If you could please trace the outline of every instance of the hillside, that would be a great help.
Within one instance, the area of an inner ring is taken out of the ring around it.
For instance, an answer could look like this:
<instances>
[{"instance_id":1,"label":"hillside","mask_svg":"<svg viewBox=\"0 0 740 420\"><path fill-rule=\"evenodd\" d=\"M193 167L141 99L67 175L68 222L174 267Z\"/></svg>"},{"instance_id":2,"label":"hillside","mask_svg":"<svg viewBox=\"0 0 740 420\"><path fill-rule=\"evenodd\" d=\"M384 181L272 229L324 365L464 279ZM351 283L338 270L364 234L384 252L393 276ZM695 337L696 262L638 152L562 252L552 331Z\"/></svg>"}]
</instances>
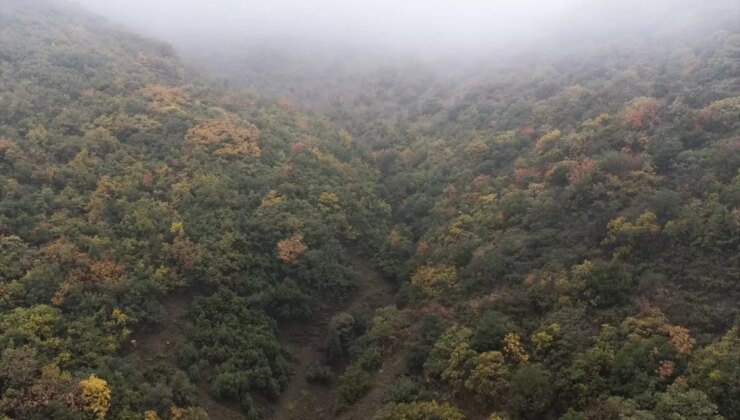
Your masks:
<instances>
[{"instance_id":1,"label":"hillside","mask_svg":"<svg viewBox=\"0 0 740 420\"><path fill-rule=\"evenodd\" d=\"M356 54L341 57L261 50L209 52L207 63L184 64L170 45L138 36L66 2L53 0L5 0L0 13L0 415L15 418L89 418L468 419L740 419L740 99L740 31L732 17L707 9L686 10L640 37L610 36L555 51L536 50L465 61L459 56L429 60Z\"/></svg>"},{"instance_id":2,"label":"hillside","mask_svg":"<svg viewBox=\"0 0 740 420\"><path fill-rule=\"evenodd\" d=\"M418 401L448 401L469 418L555 418L710 418L714 412L731 419L740 416L733 394L738 393L737 368L740 345L737 333L740 268L740 124L740 54L738 33L699 25L645 39L642 49L618 39L576 54L527 61L516 67L489 66L449 87L445 81L392 85L375 78L367 91L378 95L336 105L325 112L372 149L382 176L383 196L393 206L394 226L379 259L381 266L403 281L397 302L404 308L396 334L399 344L387 347L365 335L355 365L362 366L366 352L406 352L407 372L386 395L386 413L377 418L396 418L410 411L438 410Z\"/></svg>"},{"instance_id":3,"label":"hillside","mask_svg":"<svg viewBox=\"0 0 740 420\"><path fill-rule=\"evenodd\" d=\"M94 414L117 418L152 416L198 416L201 390L218 401L233 401L242 413L257 417L280 393L289 380L287 353L277 342L278 323L308 318L319 301L339 302L356 290L356 274L347 263L346 248L371 253L377 238L385 237L388 206L376 195L376 170L352 147L352 137L321 119L306 117L288 105L264 100L243 92L221 90L207 80L189 74L168 46L126 32L66 3L38 0L3 2L0 53L0 250L0 325L2 412L14 418L75 418ZM189 303L176 349L168 343L154 347L167 352L160 361L142 362L137 346L147 333L173 327L172 318L163 305L173 293L186 294Z\"/></svg>"},{"instance_id":4,"label":"hillside","mask_svg":"<svg viewBox=\"0 0 740 420\"><path fill-rule=\"evenodd\" d=\"M393 207L392 229L375 261L401 284L396 309L378 312L371 330L345 344L353 359L336 389L341 404L374 411L385 405L375 418L492 418L703 418L740 416L736 403L739 342L740 212L740 41L736 19L709 7L690 9L640 37L615 37L573 45L569 49L529 56L523 52L500 61L370 63L350 55L341 63L319 56L292 58L258 51L225 51L213 67L232 83L249 85L253 73L266 79L265 93L292 99L310 111L325 114L369 150L379 171L382 196ZM406 364L389 390L384 375L401 355Z\"/></svg>"}]
</instances>

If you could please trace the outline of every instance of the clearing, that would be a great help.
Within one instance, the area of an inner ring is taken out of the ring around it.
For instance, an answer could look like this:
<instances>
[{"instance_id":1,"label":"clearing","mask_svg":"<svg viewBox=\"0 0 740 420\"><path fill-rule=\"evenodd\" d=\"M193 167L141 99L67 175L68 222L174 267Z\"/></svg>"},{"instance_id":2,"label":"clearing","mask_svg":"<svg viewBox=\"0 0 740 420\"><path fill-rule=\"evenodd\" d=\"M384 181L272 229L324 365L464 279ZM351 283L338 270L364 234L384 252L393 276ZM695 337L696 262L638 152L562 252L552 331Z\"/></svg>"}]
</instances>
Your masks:
<instances>
[{"instance_id":1,"label":"clearing","mask_svg":"<svg viewBox=\"0 0 740 420\"><path fill-rule=\"evenodd\" d=\"M337 307L325 302L320 307L316 308L310 321L301 323L293 323L280 328L279 340L291 356L291 367L293 375L278 401L272 418L279 420L287 420L311 418L316 419L328 419L337 418L334 414L334 396L330 386L313 384L307 381L304 374L310 364L321 359L323 352L323 344L328 324L333 315L343 312L366 312L371 313L376 309L393 303L395 291L393 286L378 273L367 259L356 254L350 254L350 262L359 275L358 279L359 287L358 291L341 305ZM357 405L367 406L366 400L374 402L373 391ZM360 418L349 415L356 410L351 410L338 417L340 418ZM368 418L366 413L362 418Z\"/></svg>"}]
</instances>

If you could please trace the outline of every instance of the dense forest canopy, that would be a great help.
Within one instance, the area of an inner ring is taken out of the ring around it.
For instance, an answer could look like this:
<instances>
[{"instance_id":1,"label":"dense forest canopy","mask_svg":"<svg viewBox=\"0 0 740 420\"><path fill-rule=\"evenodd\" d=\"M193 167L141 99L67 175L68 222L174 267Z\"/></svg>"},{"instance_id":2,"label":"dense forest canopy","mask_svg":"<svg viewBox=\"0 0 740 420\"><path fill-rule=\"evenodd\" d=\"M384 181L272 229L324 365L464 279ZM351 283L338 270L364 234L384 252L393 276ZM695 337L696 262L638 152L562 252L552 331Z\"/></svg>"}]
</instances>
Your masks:
<instances>
[{"instance_id":1,"label":"dense forest canopy","mask_svg":"<svg viewBox=\"0 0 740 420\"><path fill-rule=\"evenodd\" d=\"M740 9L675 2L682 9L659 25L649 19L621 34L612 26L589 38L571 33L542 48L423 56L400 51L331 49L325 45L297 50L284 43L177 46L141 36L63 0L4 0L0 5L0 417L37 419L368 418L383 419L740 419Z\"/></svg>"}]
</instances>

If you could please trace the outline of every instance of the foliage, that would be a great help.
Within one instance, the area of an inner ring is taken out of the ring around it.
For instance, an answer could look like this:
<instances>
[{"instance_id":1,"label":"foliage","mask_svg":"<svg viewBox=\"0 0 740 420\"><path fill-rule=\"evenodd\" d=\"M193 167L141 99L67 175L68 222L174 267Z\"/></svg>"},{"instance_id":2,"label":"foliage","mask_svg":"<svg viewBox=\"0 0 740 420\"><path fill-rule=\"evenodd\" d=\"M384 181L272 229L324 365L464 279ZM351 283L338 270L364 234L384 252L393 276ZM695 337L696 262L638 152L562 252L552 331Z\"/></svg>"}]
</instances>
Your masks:
<instances>
[{"instance_id":1,"label":"foliage","mask_svg":"<svg viewBox=\"0 0 740 420\"><path fill-rule=\"evenodd\" d=\"M688 418L717 419L723 418L717 414L717 408L703 392L691 389L683 382L677 382L668 387L665 393L660 394L654 411L657 418L664 419L686 419Z\"/></svg>"},{"instance_id":2,"label":"foliage","mask_svg":"<svg viewBox=\"0 0 740 420\"><path fill-rule=\"evenodd\" d=\"M418 402L395 404L389 404L378 412L373 418L375 420L414 420L437 419L462 420L466 417L455 407L446 403L441 404L436 401L423 401Z\"/></svg>"},{"instance_id":3,"label":"foliage","mask_svg":"<svg viewBox=\"0 0 740 420\"><path fill-rule=\"evenodd\" d=\"M260 157L261 152L257 144L259 136L259 131L254 125L229 119L223 120L209 120L199 124L189 129L185 136L186 140L192 141L196 144L206 146L215 145L216 147L212 154L218 156L233 156L246 155L254 157Z\"/></svg>"},{"instance_id":4,"label":"foliage","mask_svg":"<svg viewBox=\"0 0 740 420\"><path fill-rule=\"evenodd\" d=\"M457 274L454 267L444 266L439 267L423 266L418 268L411 278L411 284L421 289L430 296L437 297L450 290L457 282Z\"/></svg>"},{"instance_id":5,"label":"foliage","mask_svg":"<svg viewBox=\"0 0 740 420\"><path fill-rule=\"evenodd\" d=\"M421 384L411 377L407 376L401 376L396 380L391 388L387 390L383 397L383 401L386 403L408 403L413 402L422 397L423 389Z\"/></svg>"},{"instance_id":6,"label":"foliage","mask_svg":"<svg viewBox=\"0 0 740 420\"><path fill-rule=\"evenodd\" d=\"M719 413L728 418L736 417L740 412L740 407L735 396L740 389L740 377L738 373L740 369L740 337L738 333L738 327L734 327L722 337L696 353L689 364L687 379L693 387L706 393L718 405Z\"/></svg>"},{"instance_id":7,"label":"foliage","mask_svg":"<svg viewBox=\"0 0 740 420\"><path fill-rule=\"evenodd\" d=\"M520 367L513 373L509 387L509 399L515 411L525 418L538 418L548 409L553 397L553 390L547 372L535 365Z\"/></svg>"},{"instance_id":8,"label":"foliage","mask_svg":"<svg viewBox=\"0 0 740 420\"><path fill-rule=\"evenodd\" d=\"M196 299L193 303L192 313L194 323L189 334L199 353L200 358L209 362L214 368L214 374L210 381L211 385L210 390L216 397L243 400L252 392L258 392L270 397L276 397L287 380L287 367L282 351L274 336L274 325L264 313L250 309L247 301L227 289L221 289L209 297Z\"/></svg>"},{"instance_id":9,"label":"foliage","mask_svg":"<svg viewBox=\"0 0 740 420\"><path fill-rule=\"evenodd\" d=\"M278 242L278 259L282 262L295 264L300 256L304 253L306 248L302 241L303 237L299 234L293 234L292 236Z\"/></svg>"},{"instance_id":10,"label":"foliage","mask_svg":"<svg viewBox=\"0 0 740 420\"><path fill-rule=\"evenodd\" d=\"M371 379L369 374L359 366L355 365L350 365L338 379L337 393L338 407L340 411L349 406L355 403L367 393L371 388Z\"/></svg>"},{"instance_id":11,"label":"foliage","mask_svg":"<svg viewBox=\"0 0 740 420\"><path fill-rule=\"evenodd\" d=\"M107 385L106 381L94 375L90 375L90 377L80 381L81 394L81 398L84 409L93 413L96 418L105 418L105 417L110 405L111 392Z\"/></svg>"},{"instance_id":12,"label":"foliage","mask_svg":"<svg viewBox=\"0 0 740 420\"><path fill-rule=\"evenodd\" d=\"M691 5L683 19L643 33L639 45L618 36L575 43L566 52L524 51L503 65L484 60L464 72L442 72L450 66L344 57L321 66L321 55L286 65L271 58L236 60L218 71L229 79L228 88L187 70L168 45L132 35L59 0L6 0L0 18L0 376L0 418L203 418L201 381L215 398L237 402L251 418L266 414L290 380L287 355L276 336L283 323L328 319L322 360L303 373L309 379L330 383L331 369L347 366L333 390L342 409L360 400L376 382L392 384L377 418L464 418L494 413L490 418L738 418L738 302L740 270L740 99L736 21ZM363 283L351 267L355 258L371 259L400 289L395 305L376 308L366 293L352 312L338 312ZM161 335L178 337L155 367L141 361L136 339ZM188 310L173 322L168 308L179 301ZM392 358L405 361L405 371L380 369ZM288 97L310 112L271 98ZM244 81L264 97L239 89Z\"/></svg>"},{"instance_id":13,"label":"foliage","mask_svg":"<svg viewBox=\"0 0 740 420\"><path fill-rule=\"evenodd\" d=\"M193 383L202 379L214 396L240 402L246 412L257 413L267 397L276 398L289 378L285 354L276 340L276 320L304 319L318 297L346 298L354 289L354 275L346 262L348 248L371 254L387 235L388 206L376 192L376 173L364 152L344 142L347 133L318 118L309 117L237 89L225 90L201 76L190 75L169 46L126 32L68 3L46 0L28 2L13 0L3 3L0 55L0 278L0 391L3 416L48 418L100 413L112 418L132 418L151 409L164 418L173 402L186 417L199 411ZM181 299L189 310L173 335L189 350L177 361L190 377L173 368L160 370L138 360L142 352L131 344L168 324L164 302ZM77 387L98 385L89 376L91 372L105 378L110 396L84 400ZM311 144L304 155L291 153L295 138Z\"/></svg>"},{"instance_id":14,"label":"foliage","mask_svg":"<svg viewBox=\"0 0 740 420\"><path fill-rule=\"evenodd\" d=\"M499 403L503 400L507 393L507 389L510 375L502 353L495 351L491 351L480 354L476 359L474 367L465 383L465 387L477 395L481 401L488 404Z\"/></svg>"},{"instance_id":15,"label":"foliage","mask_svg":"<svg viewBox=\"0 0 740 420\"><path fill-rule=\"evenodd\" d=\"M318 383L325 384L329 383L332 377L332 371L330 367L316 362L314 362L307 367L305 374L306 379L309 381Z\"/></svg>"},{"instance_id":16,"label":"foliage","mask_svg":"<svg viewBox=\"0 0 740 420\"><path fill-rule=\"evenodd\" d=\"M455 351L458 350L458 354L465 351L468 347L467 343L473 332L468 328L457 325L453 325L444 331L435 343L431 350L424 366L425 373L432 376L440 376L447 369L450 359Z\"/></svg>"}]
</instances>

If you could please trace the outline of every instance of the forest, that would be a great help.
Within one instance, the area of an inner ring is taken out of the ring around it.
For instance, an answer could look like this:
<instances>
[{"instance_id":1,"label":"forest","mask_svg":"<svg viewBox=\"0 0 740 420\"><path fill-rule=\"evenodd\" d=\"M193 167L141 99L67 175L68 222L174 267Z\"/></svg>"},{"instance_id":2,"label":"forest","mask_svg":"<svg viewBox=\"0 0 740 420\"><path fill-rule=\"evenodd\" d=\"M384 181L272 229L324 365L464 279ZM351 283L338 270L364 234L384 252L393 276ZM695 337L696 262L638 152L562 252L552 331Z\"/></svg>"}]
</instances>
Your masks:
<instances>
[{"instance_id":1,"label":"forest","mask_svg":"<svg viewBox=\"0 0 740 420\"><path fill-rule=\"evenodd\" d=\"M286 56L258 51L179 51L169 43L136 33L65 0L3 0L0 9L0 418L14 419L486 419L638 420L740 419L740 16L695 13L634 39L614 36L562 50L459 65L454 72L434 61L350 56L340 65L321 53Z\"/></svg>"}]
</instances>

